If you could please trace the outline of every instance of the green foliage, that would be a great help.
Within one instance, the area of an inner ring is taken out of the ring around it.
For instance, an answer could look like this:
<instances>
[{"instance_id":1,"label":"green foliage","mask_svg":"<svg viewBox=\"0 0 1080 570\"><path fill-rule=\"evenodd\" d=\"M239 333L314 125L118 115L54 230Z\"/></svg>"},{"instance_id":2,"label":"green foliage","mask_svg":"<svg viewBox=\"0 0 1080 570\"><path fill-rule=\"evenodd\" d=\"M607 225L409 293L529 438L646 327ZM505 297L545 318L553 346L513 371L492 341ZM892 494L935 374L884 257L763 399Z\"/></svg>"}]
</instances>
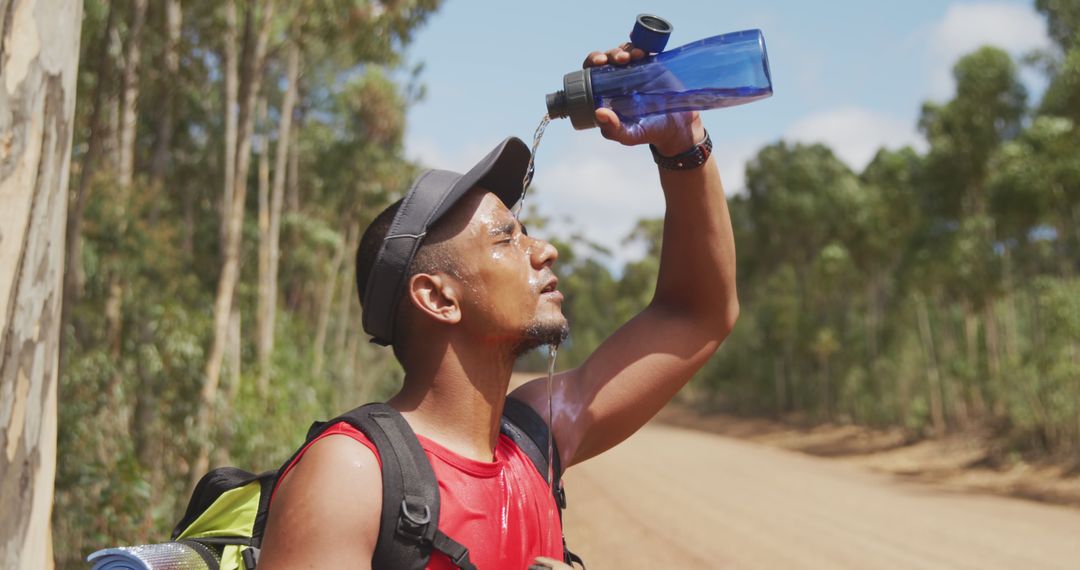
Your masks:
<instances>
[{"instance_id":1,"label":"green foliage","mask_svg":"<svg viewBox=\"0 0 1080 570\"><path fill-rule=\"evenodd\" d=\"M1080 368L1080 330L1076 329L1080 227L1080 146L1071 103L1053 104L1070 112L1049 115L1050 100L1080 93L1071 83L1068 52L1034 120L1015 65L1001 49L983 48L959 60L954 69L958 89L952 101L925 104L919 125L931 145L924 156L910 148L880 151L861 173L852 173L826 146L776 143L761 149L747 166L747 194L728 199L737 246L741 316L735 330L682 396L691 401L746 413L800 413L803 417L905 427L915 435L983 425L995 429L1011 449L1066 455L1080 451ZM657 268L661 220L642 221L633 235L647 237L647 255L623 269L617 291L646 303ZM606 280L591 278L563 281L571 312L577 299L605 299L612 287ZM587 327L610 322L606 314L573 323L572 338L603 338ZM575 255L563 270L572 273L589 264ZM1058 16L1066 19L1066 3L1057 3Z\"/></svg>"},{"instance_id":2,"label":"green foliage","mask_svg":"<svg viewBox=\"0 0 1080 570\"><path fill-rule=\"evenodd\" d=\"M184 0L178 73L165 72L164 2L151 3L142 35L134 182L126 188L116 182L116 139L108 118L118 104L123 48L129 37L130 8L127 2L94 0L86 2L71 183L77 187L90 144L92 112L98 97L104 107L104 153L97 159L82 220L80 266L85 278L66 310L61 374L54 544L59 565L73 565L97 547L163 540L184 509L195 443L193 429L213 327L212 314L221 263L220 210L223 175L225 2ZM310 422L394 390L402 376L391 355L361 343L350 250L356 248L357 229L399 194L416 169L401 156L406 104L416 98L394 80L403 47L440 2L436 0L382 3L353 0L306 0L275 4L263 88L269 109L268 137L254 146L275 150L288 44L301 46L300 94L294 118L297 171L292 185L297 199L283 215L279 291L270 391L259 390L255 351L257 192L249 191L241 254L241 275L234 302L241 316L239 336L231 344L216 401L221 419L212 426L213 464L232 464L254 471L276 468L302 439ZM151 176L164 104L173 104L172 134L162 180ZM257 1L237 0L241 45L246 21ZM253 189L258 181L254 166L248 182ZM113 30L104 34L112 10Z\"/></svg>"},{"instance_id":3,"label":"green foliage","mask_svg":"<svg viewBox=\"0 0 1080 570\"><path fill-rule=\"evenodd\" d=\"M1061 51L1042 55L1050 84L1041 102L1030 109L1014 63L1000 50L985 47L961 59L954 68L958 91L951 101L925 104L919 123L930 149L881 150L860 174L853 171L824 146L778 142L761 149L747 166L746 193L728 200L736 240L741 317L734 331L683 394L698 403L750 413L797 413L806 418L904 427L916 435L985 425L997 431L1008 449L1074 456L1080 451L1080 54L1077 44L1079 4L1072 0L1036 0ZM76 561L100 546L162 539L182 510L195 442L192 438L221 263L219 224L223 167L223 2L185 0L180 72L169 76L159 64L166 44L159 4L152 3L145 30L134 183L125 189L114 180L114 133L107 136L82 223L84 281L64 323L54 541L59 561ZM236 302L241 318L219 392L213 463L229 463L251 470L275 469L301 440L309 422L394 393L403 375L389 352L372 348L362 334L351 259L360 228L405 188L417 169L401 157L407 105L421 95L414 69L405 87L397 83L401 49L439 1L306 0L276 4L264 87L270 109L267 146L274 149L285 51L291 41L302 48L302 73L296 123L296 202L283 215L278 312L269 391L259 390L255 351L257 192L250 192ZM641 220L626 240L645 255L616 269L608 251L575 235L552 240L561 252L556 268L572 330L560 353L560 368L579 365L608 336L651 301L659 268L663 220ZM117 108L122 47L131 17L128 3L89 0L85 8L72 178L77 185L89 146L91 115L98 85L106 115ZM175 104L169 164L161 181L148 176L163 102ZM533 371L546 367L546 355L533 353L520 366ZM253 1L239 1L240 25ZM528 225L535 230L547 225L533 213ZM114 32L104 37L112 8Z\"/></svg>"},{"instance_id":4,"label":"green foliage","mask_svg":"<svg viewBox=\"0 0 1080 570\"><path fill-rule=\"evenodd\" d=\"M1068 50L1080 43L1080 3L1075 0L1035 0L1035 9L1047 16L1049 34L1062 50Z\"/></svg>"}]
</instances>

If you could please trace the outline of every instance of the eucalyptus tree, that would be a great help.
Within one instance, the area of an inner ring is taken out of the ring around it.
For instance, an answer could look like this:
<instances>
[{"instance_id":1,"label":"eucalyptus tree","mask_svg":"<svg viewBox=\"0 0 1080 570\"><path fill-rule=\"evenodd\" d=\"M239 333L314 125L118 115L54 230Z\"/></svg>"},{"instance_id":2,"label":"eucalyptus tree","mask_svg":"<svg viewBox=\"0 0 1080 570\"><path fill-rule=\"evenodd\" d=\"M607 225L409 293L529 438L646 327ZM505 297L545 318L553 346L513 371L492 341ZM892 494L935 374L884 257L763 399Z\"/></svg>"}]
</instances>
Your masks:
<instances>
[{"instance_id":1,"label":"eucalyptus tree","mask_svg":"<svg viewBox=\"0 0 1080 570\"><path fill-rule=\"evenodd\" d=\"M0 45L3 49L0 77L0 131L5 133L4 159L0 165L0 304L0 443L5 451L0 458L0 566L7 568L49 568L53 567L52 536L50 527L56 459L58 374L65 230L82 7L74 0L54 2L15 0L5 5L5 25L0 33Z\"/></svg>"}]
</instances>

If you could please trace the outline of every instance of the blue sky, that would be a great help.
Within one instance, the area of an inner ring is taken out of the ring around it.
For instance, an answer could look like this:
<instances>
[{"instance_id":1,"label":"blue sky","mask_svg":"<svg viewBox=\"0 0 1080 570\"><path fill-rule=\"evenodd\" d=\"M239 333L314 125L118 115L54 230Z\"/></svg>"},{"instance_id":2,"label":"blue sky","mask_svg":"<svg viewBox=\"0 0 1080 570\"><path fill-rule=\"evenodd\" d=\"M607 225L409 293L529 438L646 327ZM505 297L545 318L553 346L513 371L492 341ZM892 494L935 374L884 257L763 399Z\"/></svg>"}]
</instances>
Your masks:
<instances>
[{"instance_id":1,"label":"blue sky","mask_svg":"<svg viewBox=\"0 0 1080 570\"><path fill-rule=\"evenodd\" d=\"M854 169L861 169L879 147L924 146L915 126L922 102L948 99L954 90L949 69L959 57L989 42L1017 55L1048 45L1044 21L1034 10L1032 1L954 2L922 0L879 2L840 0L813 3L793 1L723 2L686 1L636 2L450 0L418 33L408 52L409 62L423 62L427 98L410 109L406 141L407 155L431 167L463 171L506 136L515 135L531 143L532 133L545 111L544 94L561 88L562 75L579 67L587 52L612 47L626 40L637 13L655 13L675 26L668 48L710 36L748 28L761 28L766 40L774 85L774 97L748 105L704 113L728 193L741 191L745 162L763 146L781 139L826 143ZM638 218L662 216L663 204L655 171L647 148L629 148L604 140L596 130L574 131L565 119L551 124L537 154L536 174L528 201L557 222L557 232L577 231L615 250L613 265L637 255L619 244ZM1039 80L1027 73L1031 90L1039 91Z\"/></svg>"}]
</instances>

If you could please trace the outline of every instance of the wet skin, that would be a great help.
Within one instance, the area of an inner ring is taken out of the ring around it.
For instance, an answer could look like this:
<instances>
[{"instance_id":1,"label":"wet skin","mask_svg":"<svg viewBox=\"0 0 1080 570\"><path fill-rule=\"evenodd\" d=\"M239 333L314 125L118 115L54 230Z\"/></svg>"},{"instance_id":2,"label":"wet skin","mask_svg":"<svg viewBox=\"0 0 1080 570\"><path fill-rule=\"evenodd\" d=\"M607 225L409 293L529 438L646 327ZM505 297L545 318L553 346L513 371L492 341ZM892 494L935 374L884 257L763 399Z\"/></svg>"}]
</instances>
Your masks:
<instances>
[{"instance_id":1,"label":"wet skin","mask_svg":"<svg viewBox=\"0 0 1080 570\"><path fill-rule=\"evenodd\" d=\"M558 250L548 242L531 236L499 198L477 186L449 214L449 227L457 232L443 242L454 256L456 269L452 274L440 274L444 294L459 304L460 317L456 324L461 332L499 353L509 350L515 356L523 350L560 339L565 335L567 322L561 310L563 294L557 290L557 279L552 268L558 257ZM439 322L447 322L433 311L428 297L414 294L425 276L416 276L413 280L413 308Z\"/></svg>"}]
</instances>

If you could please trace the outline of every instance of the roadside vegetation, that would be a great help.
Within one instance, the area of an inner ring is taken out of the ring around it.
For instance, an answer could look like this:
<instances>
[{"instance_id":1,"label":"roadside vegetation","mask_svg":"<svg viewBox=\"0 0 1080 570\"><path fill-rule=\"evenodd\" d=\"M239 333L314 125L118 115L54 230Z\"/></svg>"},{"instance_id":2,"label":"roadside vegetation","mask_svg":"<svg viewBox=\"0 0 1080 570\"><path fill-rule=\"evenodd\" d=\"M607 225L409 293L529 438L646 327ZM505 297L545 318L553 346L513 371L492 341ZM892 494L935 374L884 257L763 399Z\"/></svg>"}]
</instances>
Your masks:
<instances>
[{"instance_id":1,"label":"roadside vegetation","mask_svg":"<svg viewBox=\"0 0 1080 570\"><path fill-rule=\"evenodd\" d=\"M404 68L400 54L412 35L439 5L439 0L370 3L348 0L86 0L72 159L59 402L59 436L53 542L58 562L72 564L97 547L162 540L181 512L194 481L210 466L228 463L255 471L277 468L313 420L392 392L401 375L390 353L371 347L361 329L352 258L364 224L403 191L418 167L403 158L402 138L408 106L423 96L418 69ZM918 121L929 150L883 149L861 173L850 170L828 147L777 142L760 150L747 168L746 191L730 201L738 249L741 317L733 335L683 395L692 402L754 414L801 412L814 419L904 428L921 437L974 428L990 430L1009 449L1064 458L1080 455L1080 1L1038 0L1056 46L1018 62L996 48L984 47L955 63L956 95L951 101L925 103ZM643 219L627 239L644 245L645 256L613 272L607 252L574 236L555 236L572 335L560 352L559 367L575 366L620 323L648 303L658 267L661 221ZM1024 65L1044 72L1050 85L1036 101L1017 78ZM521 366L543 370L547 357L534 353Z\"/></svg>"}]
</instances>

